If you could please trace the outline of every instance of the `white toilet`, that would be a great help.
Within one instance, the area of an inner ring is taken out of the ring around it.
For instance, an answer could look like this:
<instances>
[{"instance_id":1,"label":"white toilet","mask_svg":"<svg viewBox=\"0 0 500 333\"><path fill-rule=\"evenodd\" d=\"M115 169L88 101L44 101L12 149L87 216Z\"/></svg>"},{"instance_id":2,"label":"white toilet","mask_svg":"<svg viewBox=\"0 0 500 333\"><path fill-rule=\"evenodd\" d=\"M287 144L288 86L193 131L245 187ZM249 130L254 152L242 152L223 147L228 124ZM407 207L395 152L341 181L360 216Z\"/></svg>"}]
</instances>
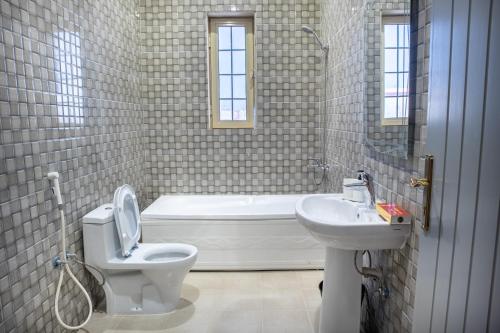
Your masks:
<instances>
[{"instance_id":1,"label":"white toilet","mask_svg":"<svg viewBox=\"0 0 500 333\"><path fill-rule=\"evenodd\" d=\"M167 243L139 243L141 232L139 211L136 197L132 188L128 185L123 185L116 190L113 204L104 204L83 217L83 231L85 262L98 268L104 275L106 279L104 286L108 314L152 314L165 313L174 310L180 297L182 283L187 273L196 261L198 251L196 247L187 244ZM101 277L90 270L98 279Z\"/></svg>"}]
</instances>

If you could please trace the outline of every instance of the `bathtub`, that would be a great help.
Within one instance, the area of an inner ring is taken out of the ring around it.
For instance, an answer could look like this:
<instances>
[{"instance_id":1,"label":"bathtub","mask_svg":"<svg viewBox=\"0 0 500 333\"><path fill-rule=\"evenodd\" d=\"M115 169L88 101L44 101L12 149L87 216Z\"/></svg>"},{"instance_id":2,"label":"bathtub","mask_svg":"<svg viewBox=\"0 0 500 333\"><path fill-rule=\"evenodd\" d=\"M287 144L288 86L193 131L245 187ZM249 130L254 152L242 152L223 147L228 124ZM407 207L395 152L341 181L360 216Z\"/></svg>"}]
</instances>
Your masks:
<instances>
[{"instance_id":1,"label":"bathtub","mask_svg":"<svg viewBox=\"0 0 500 333\"><path fill-rule=\"evenodd\" d=\"M193 270L261 270L284 269L310 269L323 268L325 250L295 218L295 202L304 195L177 195L173 196L165 195L160 197L141 213L142 231L143 242L181 242L195 245L199 250L198 259Z\"/></svg>"}]
</instances>

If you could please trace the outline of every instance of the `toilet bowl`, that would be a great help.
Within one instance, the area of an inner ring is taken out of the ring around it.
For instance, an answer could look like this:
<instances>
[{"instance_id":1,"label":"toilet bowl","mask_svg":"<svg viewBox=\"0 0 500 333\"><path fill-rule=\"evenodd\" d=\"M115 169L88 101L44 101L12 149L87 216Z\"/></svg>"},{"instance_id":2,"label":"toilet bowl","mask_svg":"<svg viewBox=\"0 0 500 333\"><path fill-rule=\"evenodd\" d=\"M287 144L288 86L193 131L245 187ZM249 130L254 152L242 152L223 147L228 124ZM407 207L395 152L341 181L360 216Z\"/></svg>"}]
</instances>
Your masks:
<instances>
[{"instance_id":1,"label":"toilet bowl","mask_svg":"<svg viewBox=\"0 0 500 333\"><path fill-rule=\"evenodd\" d=\"M104 274L105 280L104 289L106 297L106 309L108 314L156 314L169 312L174 310L179 300L183 281L187 273L195 263L198 250L192 245L176 243L139 243L141 233L139 211L136 197L132 188L128 184L116 189L113 204L104 204L83 217L83 231L85 262L96 267ZM92 272L98 280L99 274Z\"/></svg>"}]
</instances>

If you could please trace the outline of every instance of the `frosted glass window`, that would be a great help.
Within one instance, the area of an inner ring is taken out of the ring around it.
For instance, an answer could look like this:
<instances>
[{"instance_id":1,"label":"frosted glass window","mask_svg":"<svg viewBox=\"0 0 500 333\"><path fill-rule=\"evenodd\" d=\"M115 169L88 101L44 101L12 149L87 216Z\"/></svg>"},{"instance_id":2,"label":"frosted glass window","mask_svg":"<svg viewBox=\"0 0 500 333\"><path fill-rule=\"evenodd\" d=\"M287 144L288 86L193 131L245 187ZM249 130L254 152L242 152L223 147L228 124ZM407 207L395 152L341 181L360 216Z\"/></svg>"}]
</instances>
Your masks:
<instances>
[{"instance_id":1,"label":"frosted glass window","mask_svg":"<svg viewBox=\"0 0 500 333\"><path fill-rule=\"evenodd\" d=\"M220 98L224 98L231 99L232 97L232 76L230 75L220 75L219 78L219 96Z\"/></svg>"},{"instance_id":2,"label":"frosted glass window","mask_svg":"<svg viewBox=\"0 0 500 333\"><path fill-rule=\"evenodd\" d=\"M221 100L219 101L220 109L220 116L221 120L232 120L232 102L229 98L228 100Z\"/></svg>"},{"instance_id":3,"label":"frosted glass window","mask_svg":"<svg viewBox=\"0 0 500 333\"><path fill-rule=\"evenodd\" d=\"M408 72L409 70L409 49L402 49L398 51L398 69L402 69L402 72Z\"/></svg>"},{"instance_id":4,"label":"frosted glass window","mask_svg":"<svg viewBox=\"0 0 500 333\"><path fill-rule=\"evenodd\" d=\"M231 51L219 51L219 74L230 74L232 73L231 66Z\"/></svg>"},{"instance_id":5,"label":"frosted glass window","mask_svg":"<svg viewBox=\"0 0 500 333\"><path fill-rule=\"evenodd\" d=\"M233 120L246 120L246 100L235 99L234 101L233 99Z\"/></svg>"},{"instance_id":6,"label":"frosted glass window","mask_svg":"<svg viewBox=\"0 0 500 333\"><path fill-rule=\"evenodd\" d=\"M385 91L385 96L389 97L393 97L397 96L398 82L398 74L394 73L395 74L386 74L385 77L384 87Z\"/></svg>"},{"instance_id":7,"label":"frosted glass window","mask_svg":"<svg viewBox=\"0 0 500 333\"><path fill-rule=\"evenodd\" d=\"M397 47L398 35L398 26L396 25L387 24L384 28L384 43L385 47Z\"/></svg>"},{"instance_id":8,"label":"frosted glass window","mask_svg":"<svg viewBox=\"0 0 500 333\"><path fill-rule=\"evenodd\" d=\"M233 98L241 98L245 99L246 97L246 86L245 82L246 78L244 75L236 75L238 76L233 76Z\"/></svg>"},{"instance_id":9,"label":"frosted glass window","mask_svg":"<svg viewBox=\"0 0 500 333\"><path fill-rule=\"evenodd\" d=\"M398 97L397 106L397 116L400 117L407 117L408 97Z\"/></svg>"},{"instance_id":10,"label":"frosted glass window","mask_svg":"<svg viewBox=\"0 0 500 333\"><path fill-rule=\"evenodd\" d=\"M245 74L246 70L245 51L234 51L232 52L233 66L233 74Z\"/></svg>"},{"instance_id":11,"label":"frosted glass window","mask_svg":"<svg viewBox=\"0 0 500 333\"><path fill-rule=\"evenodd\" d=\"M253 55L254 49L253 18L248 17L209 18L210 66L211 122L213 128L252 128L254 124L254 81L253 72L254 60Z\"/></svg>"},{"instance_id":12,"label":"frosted glass window","mask_svg":"<svg viewBox=\"0 0 500 333\"><path fill-rule=\"evenodd\" d=\"M390 97L386 97L388 98L385 98L384 109L384 114L386 118L396 118L397 116L397 98Z\"/></svg>"},{"instance_id":13,"label":"frosted glass window","mask_svg":"<svg viewBox=\"0 0 500 333\"><path fill-rule=\"evenodd\" d=\"M219 106L219 114L220 120L244 120L246 117L246 100L247 96L246 85L246 56L245 27L241 26L228 26L226 27L219 27L218 50L219 88L219 96L221 103ZM243 111L245 117L241 116Z\"/></svg>"},{"instance_id":14,"label":"frosted glass window","mask_svg":"<svg viewBox=\"0 0 500 333\"><path fill-rule=\"evenodd\" d=\"M232 27L232 49L239 49L243 50L246 49L245 42L245 27L239 26L234 26L236 27Z\"/></svg>"},{"instance_id":15,"label":"frosted glass window","mask_svg":"<svg viewBox=\"0 0 500 333\"><path fill-rule=\"evenodd\" d=\"M397 72L398 70L398 57L397 59L398 54L398 50L396 49L385 49L384 54L385 66L384 64L385 72Z\"/></svg>"},{"instance_id":16,"label":"frosted glass window","mask_svg":"<svg viewBox=\"0 0 500 333\"><path fill-rule=\"evenodd\" d=\"M78 33L74 33L63 31L53 33L52 38L52 43L54 46L54 59L55 79L56 105L58 116L59 125L63 127L79 127L84 125L83 94L82 62L80 52L80 38Z\"/></svg>"},{"instance_id":17,"label":"frosted glass window","mask_svg":"<svg viewBox=\"0 0 500 333\"><path fill-rule=\"evenodd\" d=\"M408 73L399 73L398 76L398 86L397 95L400 96L407 96L408 94Z\"/></svg>"},{"instance_id":18,"label":"frosted glass window","mask_svg":"<svg viewBox=\"0 0 500 333\"><path fill-rule=\"evenodd\" d=\"M399 119L406 118L408 114L408 104L409 86L408 77L410 64L409 47L409 26L407 23L407 17L403 16L389 16L383 18L383 47L382 51L383 59L383 119Z\"/></svg>"},{"instance_id":19,"label":"frosted glass window","mask_svg":"<svg viewBox=\"0 0 500 333\"><path fill-rule=\"evenodd\" d=\"M398 26L398 47L406 48L409 47L409 25L407 24L401 24L399 25Z\"/></svg>"},{"instance_id":20,"label":"frosted glass window","mask_svg":"<svg viewBox=\"0 0 500 333\"><path fill-rule=\"evenodd\" d=\"M219 49L230 49L231 47L231 27L219 27L218 30L218 41Z\"/></svg>"}]
</instances>

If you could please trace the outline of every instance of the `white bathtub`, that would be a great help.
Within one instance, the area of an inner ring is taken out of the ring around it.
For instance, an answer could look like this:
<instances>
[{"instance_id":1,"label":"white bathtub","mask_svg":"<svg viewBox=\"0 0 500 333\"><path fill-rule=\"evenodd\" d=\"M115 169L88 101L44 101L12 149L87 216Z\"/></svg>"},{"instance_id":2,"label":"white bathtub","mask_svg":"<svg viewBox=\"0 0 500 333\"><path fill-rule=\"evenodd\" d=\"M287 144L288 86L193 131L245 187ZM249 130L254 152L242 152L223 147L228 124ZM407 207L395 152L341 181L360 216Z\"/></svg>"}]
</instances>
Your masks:
<instances>
[{"instance_id":1,"label":"white bathtub","mask_svg":"<svg viewBox=\"0 0 500 333\"><path fill-rule=\"evenodd\" d=\"M182 242L194 245L199 249L198 259L193 269L198 270L246 270L323 268L325 250L297 221L295 215L295 202L304 195L180 195L178 196L161 196L141 213L143 242Z\"/></svg>"}]
</instances>

